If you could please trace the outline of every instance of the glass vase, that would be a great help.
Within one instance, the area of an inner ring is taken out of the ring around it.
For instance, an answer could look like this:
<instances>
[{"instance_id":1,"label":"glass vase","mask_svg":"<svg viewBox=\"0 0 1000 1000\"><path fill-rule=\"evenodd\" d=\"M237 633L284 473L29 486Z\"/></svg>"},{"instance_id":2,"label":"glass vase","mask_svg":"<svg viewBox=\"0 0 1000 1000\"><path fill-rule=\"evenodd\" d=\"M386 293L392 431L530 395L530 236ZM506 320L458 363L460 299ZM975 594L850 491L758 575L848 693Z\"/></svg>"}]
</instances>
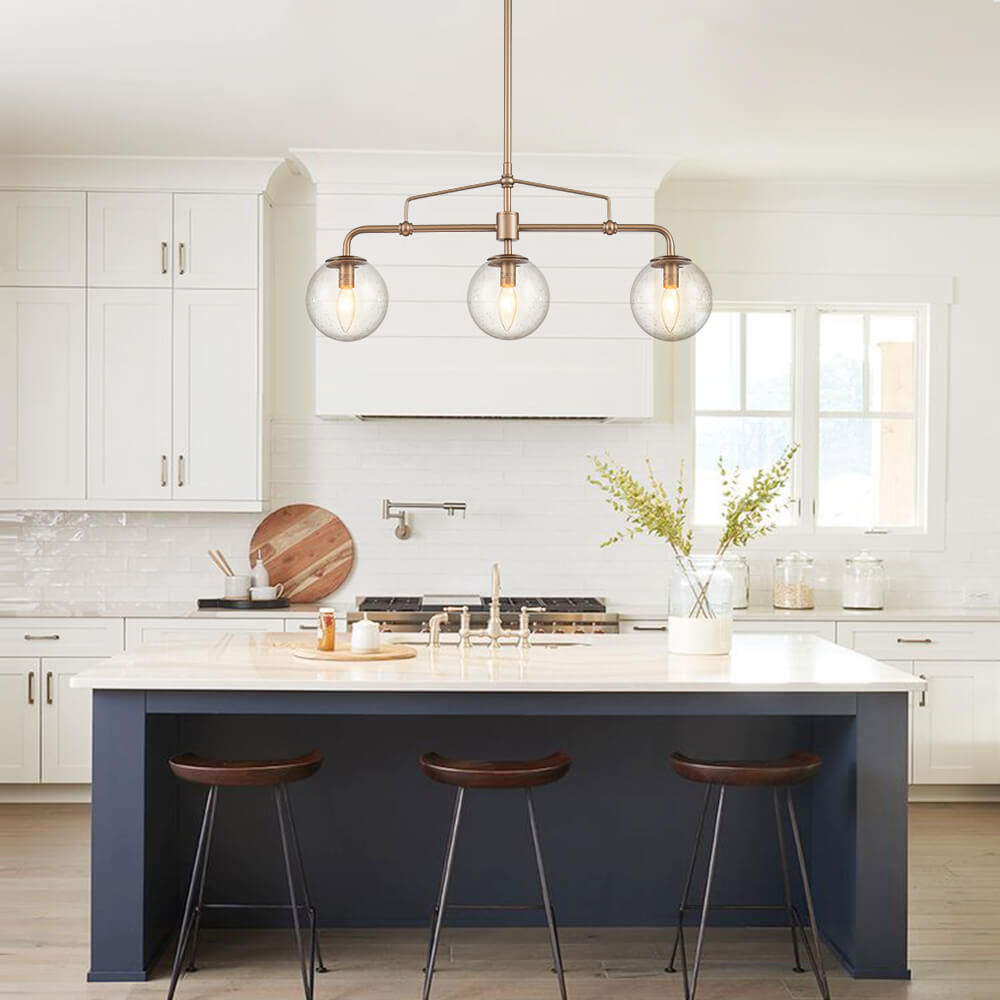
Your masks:
<instances>
[{"instance_id":1,"label":"glass vase","mask_svg":"<svg viewBox=\"0 0 1000 1000\"><path fill-rule=\"evenodd\" d=\"M674 564L669 590L668 635L670 652L695 655L727 655L731 649L733 614L733 579L722 558L714 555L677 556Z\"/></svg>"}]
</instances>

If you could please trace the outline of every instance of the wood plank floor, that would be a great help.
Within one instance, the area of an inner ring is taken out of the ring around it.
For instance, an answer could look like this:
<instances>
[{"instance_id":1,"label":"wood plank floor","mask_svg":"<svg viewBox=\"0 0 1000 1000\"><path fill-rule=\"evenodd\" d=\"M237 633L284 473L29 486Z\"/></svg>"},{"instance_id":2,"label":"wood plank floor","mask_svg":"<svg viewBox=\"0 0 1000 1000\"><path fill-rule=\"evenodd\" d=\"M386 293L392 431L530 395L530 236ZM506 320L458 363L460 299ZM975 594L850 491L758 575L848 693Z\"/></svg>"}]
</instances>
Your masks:
<instances>
[{"instance_id":1,"label":"wood plank floor","mask_svg":"<svg viewBox=\"0 0 1000 1000\"><path fill-rule=\"evenodd\" d=\"M830 962L834 1000L1000 1000L1000 804L918 804L911 806L911 982L853 981ZM86 984L88 900L88 809L83 805L0 805L0 997L114 1000L164 996L166 987L165 968L147 984ZM433 1000L558 1000L556 985L550 973L544 930L446 931ZM678 1000L682 995L679 977L662 973L670 942L668 932L651 929L564 929L563 940L570 1000ZM425 935L421 931L324 931L323 946L332 972L317 978L317 1000L414 1000L419 996ZM301 996L289 934L273 932L205 933L201 970L181 980L177 1000L289 1000ZM710 931L699 997L705 1000L809 1000L819 995L811 976L791 973L787 930Z\"/></svg>"}]
</instances>

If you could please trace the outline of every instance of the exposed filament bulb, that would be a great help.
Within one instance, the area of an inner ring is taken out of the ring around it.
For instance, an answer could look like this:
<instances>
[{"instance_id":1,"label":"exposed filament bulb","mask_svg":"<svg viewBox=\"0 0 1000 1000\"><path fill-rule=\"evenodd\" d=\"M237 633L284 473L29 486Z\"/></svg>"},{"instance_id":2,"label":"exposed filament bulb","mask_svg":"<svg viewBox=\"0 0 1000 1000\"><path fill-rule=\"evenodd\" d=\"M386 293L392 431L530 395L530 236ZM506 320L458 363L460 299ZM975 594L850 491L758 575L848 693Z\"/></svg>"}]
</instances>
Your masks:
<instances>
[{"instance_id":1,"label":"exposed filament bulb","mask_svg":"<svg viewBox=\"0 0 1000 1000\"><path fill-rule=\"evenodd\" d=\"M517 292L515 286L511 284L501 284L497 302L499 319L505 331L510 331L517 315Z\"/></svg>"},{"instance_id":2,"label":"exposed filament bulb","mask_svg":"<svg viewBox=\"0 0 1000 1000\"><path fill-rule=\"evenodd\" d=\"M679 317L681 304L679 291L678 287L664 287L661 294L660 307L662 321L667 331L673 333Z\"/></svg>"},{"instance_id":3,"label":"exposed filament bulb","mask_svg":"<svg viewBox=\"0 0 1000 1000\"><path fill-rule=\"evenodd\" d=\"M337 298L336 309L339 323L344 335L348 333L355 319L357 307L355 289L351 287L340 287Z\"/></svg>"}]
</instances>

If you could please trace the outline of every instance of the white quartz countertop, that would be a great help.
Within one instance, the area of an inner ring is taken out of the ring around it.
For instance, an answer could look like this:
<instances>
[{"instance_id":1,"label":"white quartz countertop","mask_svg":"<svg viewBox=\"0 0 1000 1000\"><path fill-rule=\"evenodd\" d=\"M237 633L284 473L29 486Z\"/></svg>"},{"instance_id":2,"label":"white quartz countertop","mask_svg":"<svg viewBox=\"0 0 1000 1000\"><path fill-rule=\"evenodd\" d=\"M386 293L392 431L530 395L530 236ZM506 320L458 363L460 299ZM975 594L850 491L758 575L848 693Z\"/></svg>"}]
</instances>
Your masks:
<instances>
[{"instance_id":1,"label":"white quartz countertop","mask_svg":"<svg viewBox=\"0 0 1000 1000\"><path fill-rule=\"evenodd\" d=\"M90 689L185 690L479 692L860 692L919 691L926 686L918 677L817 637L803 634L737 634L729 656L682 656L669 654L666 643L628 636L587 636L585 641L544 642L524 651L510 645L493 650L480 646L463 652L454 646L419 648L416 658L384 661L308 661L293 656L293 647L309 645L311 640L283 633L247 634L229 633L221 637L180 643L142 645L73 676L70 686Z\"/></svg>"},{"instance_id":2,"label":"white quartz countertop","mask_svg":"<svg viewBox=\"0 0 1000 1000\"><path fill-rule=\"evenodd\" d=\"M262 619L309 618L316 616L319 605L292 604L289 608L277 610L252 609L244 611L213 609L199 610L190 603L119 604L43 603L28 603L0 605L0 618L181 618L195 620L258 618ZM1000 622L1000 608L912 607L891 607L877 611L850 611L834 606L795 611L757 606L735 612L735 620L779 622L833 621L905 621L926 622L941 621ZM618 613L622 621L666 621L666 609L659 605L617 605L610 603L607 610ZM323 605L334 607L340 616L356 609L354 600L333 600Z\"/></svg>"}]
</instances>

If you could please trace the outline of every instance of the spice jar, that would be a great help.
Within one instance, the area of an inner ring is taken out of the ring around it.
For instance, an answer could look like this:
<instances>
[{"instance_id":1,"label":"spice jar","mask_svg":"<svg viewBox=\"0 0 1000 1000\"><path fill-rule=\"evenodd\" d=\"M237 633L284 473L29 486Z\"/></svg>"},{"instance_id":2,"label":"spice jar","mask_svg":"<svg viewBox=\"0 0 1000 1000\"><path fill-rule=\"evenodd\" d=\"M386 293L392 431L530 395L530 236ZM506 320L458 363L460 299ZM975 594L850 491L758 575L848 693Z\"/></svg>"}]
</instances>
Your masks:
<instances>
[{"instance_id":1,"label":"spice jar","mask_svg":"<svg viewBox=\"0 0 1000 1000\"><path fill-rule=\"evenodd\" d=\"M773 606L778 609L803 610L814 608L814 589L813 582L814 562L812 558L804 553L797 551L776 558L773 576Z\"/></svg>"},{"instance_id":2,"label":"spice jar","mask_svg":"<svg viewBox=\"0 0 1000 1000\"><path fill-rule=\"evenodd\" d=\"M886 578L883 560L865 551L845 559L842 583L842 607L846 609L869 610L880 610L884 608Z\"/></svg>"},{"instance_id":3,"label":"spice jar","mask_svg":"<svg viewBox=\"0 0 1000 1000\"><path fill-rule=\"evenodd\" d=\"M736 554L729 554L724 557L723 564L732 577L732 609L737 610L744 610L749 607L750 589L750 571L748 562L744 556Z\"/></svg>"},{"instance_id":4,"label":"spice jar","mask_svg":"<svg viewBox=\"0 0 1000 1000\"><path fill-rule=\"evenodd\" d=\"M322 651L334 651L336 647L336 625L334 608L320 608L318 613L319 621L317 636L317 648Z\"/></svg>"}]
</instances>

